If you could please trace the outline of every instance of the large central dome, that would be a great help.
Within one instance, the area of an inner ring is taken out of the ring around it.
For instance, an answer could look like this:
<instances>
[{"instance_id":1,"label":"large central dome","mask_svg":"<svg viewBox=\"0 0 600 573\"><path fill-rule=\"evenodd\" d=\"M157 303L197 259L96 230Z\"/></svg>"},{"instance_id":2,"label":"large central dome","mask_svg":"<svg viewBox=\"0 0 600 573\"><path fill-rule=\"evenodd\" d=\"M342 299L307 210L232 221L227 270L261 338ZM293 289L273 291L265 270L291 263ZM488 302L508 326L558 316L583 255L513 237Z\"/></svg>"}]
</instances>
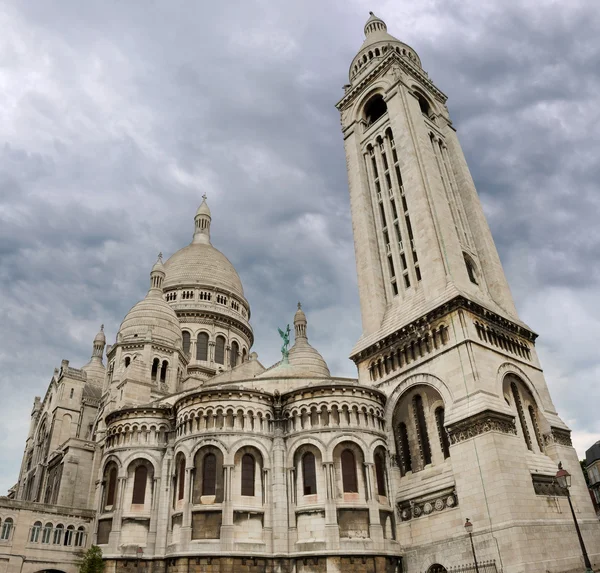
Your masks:
<instances>
[{"instance_id":1,"label":"large central dome","mask_svg":"<svg viewBox=\"0 0 600 573\"><path fill-rule=\"evenodd\" d=\"M212 244L192 243L173 254L165 263L166 277L164 285L165 289L181 286L212 286L231 291L240 296L244 296L242 284L240 279L231 262L219 251L212 246Z\"/></svg>"},{"instance_id":2,"label":"large central dome","mask_svg":"<svg viewBox=\"0 0 600 573\"><path fill-rule=\"evenodd\" d=\"M243 286L239 277L231 262L218 250L210 242L210 230L211 214L205 198L197 211L195 219L195 232L191 244L179 250L170 257L165 264L166 278L164 282L164 289L166 290L176 287L192 287L197 286L214 287L229 291L242 297L244 296Z\"/></svg>"}]
</instances>

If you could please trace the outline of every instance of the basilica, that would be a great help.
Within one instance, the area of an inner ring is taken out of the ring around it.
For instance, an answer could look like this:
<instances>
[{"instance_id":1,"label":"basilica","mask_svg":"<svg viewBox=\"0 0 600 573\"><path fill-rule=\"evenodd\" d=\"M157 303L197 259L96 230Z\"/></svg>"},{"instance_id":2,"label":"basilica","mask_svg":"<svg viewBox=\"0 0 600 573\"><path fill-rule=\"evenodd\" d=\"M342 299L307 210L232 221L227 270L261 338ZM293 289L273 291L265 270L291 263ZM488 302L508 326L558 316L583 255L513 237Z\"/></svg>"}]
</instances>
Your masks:
<instances>
[{"instance_id":1,"label":"basilica","mask_svg":"<svg viewBox=\"0 0 600 573\"><path fill-rule=\"evenodd\" d=\"M356 378L336 377L311 341L310 317L299 304L290 309L291 333L285 332L280 362L264 365L253 350L252 308L235 267L211 241L211 226L227 224L213 217L205 196L189 223L191 242L163 261L162 254L149 270L148 293L115 325L97 332L88 364L76 368L64 359L52 374L45 396L35 397L17 485L0 502L0 573L76 572L81 554L92 545L100 546L107 572L432 573L554 573L585 570L568 501L572 502L592 564L600 567L600 531L568 429L553 405L536 352L536 334L519 317L442 92L429 78L416 51L388 33L385 22L372 13L364 27L365 40L351 63L339 109L346 156L363 333L349 353L357 369ZM555 480L559 461L573 478L569 491Z\"/></svg>"}]
</instances>

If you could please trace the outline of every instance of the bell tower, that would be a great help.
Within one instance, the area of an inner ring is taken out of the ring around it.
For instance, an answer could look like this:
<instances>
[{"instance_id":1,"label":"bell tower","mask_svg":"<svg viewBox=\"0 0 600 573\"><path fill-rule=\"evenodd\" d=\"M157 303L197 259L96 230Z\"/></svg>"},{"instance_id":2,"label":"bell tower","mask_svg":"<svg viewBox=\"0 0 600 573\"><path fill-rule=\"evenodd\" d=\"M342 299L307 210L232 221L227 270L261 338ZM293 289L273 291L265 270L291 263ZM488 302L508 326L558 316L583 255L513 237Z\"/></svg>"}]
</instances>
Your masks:
<instances>
[{"instance_id":1,"label":"bell tower","mask_svg":"<svg viewBox=\"0 0 600 573\"><path fill-rule=\"evenodd\" d=\"M570 497L576 500L589 544L600 548L600 534L568 429L555 410L535 349L536 334L520 320L488 225L446 105L446 96L429 78L416 51L388 33L386 23L372 13L364 26L365 40L352 61L342 99L338 103L345 147L363 332L351 353L361 383L374 386L387 394L386 419L392 464L391 487L397 512L396 538L405 550L406 571L425 571L435 562L448 568L470 561L462 525L467 517L482 524L478 534L482 558L493 560L505 572L564 571L578 563L579 549L574 533L566 540L560 533L572 525L564 492L553 481L560 460L574 477ZM532 541L560 537L562 545Z\"/></svg>"}]
</instances>

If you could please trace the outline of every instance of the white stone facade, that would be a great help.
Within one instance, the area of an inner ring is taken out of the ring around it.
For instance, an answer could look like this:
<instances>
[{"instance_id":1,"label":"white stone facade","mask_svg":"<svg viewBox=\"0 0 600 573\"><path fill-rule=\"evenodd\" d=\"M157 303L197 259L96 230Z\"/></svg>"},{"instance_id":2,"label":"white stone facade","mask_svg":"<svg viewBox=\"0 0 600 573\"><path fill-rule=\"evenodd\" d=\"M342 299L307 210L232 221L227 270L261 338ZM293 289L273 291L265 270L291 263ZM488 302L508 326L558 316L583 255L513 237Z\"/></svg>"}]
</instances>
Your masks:
<instances>
[{"instance_id":1,"label":"white stone facade","mask_svg":"<svg viewBox=\"0 0 600 573\"><path fill-rule=\"evenodd\" d=\"M384 22L372 15L365 27L366 40L350 67L350 82L339 104L346 152L363 330L351 356L358 369L358 379L335 378L308 339L307 317L299 306L294 318L294 344L280 362L266 369L254 354L250 307L234 267L210 242L211 214L205 199L195 214L193 240L163 264L161 255L152 269L149 293L125 317L103 363L106 340L102 329L94 341L92 360L79 371L64 361L52 378L43 401L36 397L19 480L9 498L0 502L0 573L40 570L36 563L54 563L53 569L75 572L75 554L92 543L101 546L109 573L139 566L154 572L438 572L472 561L471 546L463 525L467 517L475 524L473 538L480 562L494 561L493 570L508 573L567 572L580 567L580 552L565 494L553 481L559 460L573 475L572 498L592 562L600 565L600 531L566 426L555 412L535 350L536 334L519 320L492 238L441 93L423 70L417 52L388 34Z\"/></svg>"}]
</instances>

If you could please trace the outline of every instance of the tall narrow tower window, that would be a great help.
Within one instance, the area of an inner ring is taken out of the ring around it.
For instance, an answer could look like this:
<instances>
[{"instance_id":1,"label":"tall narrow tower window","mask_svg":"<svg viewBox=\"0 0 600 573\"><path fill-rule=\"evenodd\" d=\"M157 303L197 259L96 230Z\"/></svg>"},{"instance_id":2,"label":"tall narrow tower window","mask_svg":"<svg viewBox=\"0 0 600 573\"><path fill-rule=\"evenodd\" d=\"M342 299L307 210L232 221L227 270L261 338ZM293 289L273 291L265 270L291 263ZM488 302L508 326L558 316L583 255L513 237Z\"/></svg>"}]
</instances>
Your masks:
<instances>
[{"instance_id":1,"label":"tall narrow tower window","mask_svg":"<svg viewBox=\"0 0 600 573\"><path fill-rule=\"evenodd\" d=\"M405 423L401 422L398 426L397 437L397 451L399 464L402 476L404 476L407 472L412 471L412 462L407 428Z\"/></svg>"},{"instance_id":2,"label":"tall narrow tower window","mask_svg":"<svg viewBox=\"0 0 600 573\"><path fill-rule=\"evenodd\" d=\"M184 330L182 334L183 344L183 351L186 355L190 353L191 341L191 336L189 332L185 331Z\"/></svg>"},{"instance_id":3,"label":"tall narrow tower window","mask_svg":"<svg viewBox=\"0 0 600 573\"><path fill-rule=\"evenodd\" d=\"M440 406L435 411L435 415L438 432L440 440L441 449L445 460L450 456L448 435L444 426L445 422L444 418L445 414L444 408Z\"/></svg>"},{"instance_id":4,"label":"tall narrow tower window","mask_svg":"<svg viewBox=\"0 0 600 573\"><path fill-rule=\"evenodd\" d=\"M431 451L427 429L423 404L422 397L418 394L413 397L413 407L418 438L421 454L423 466L431 464Z\"/></svg>"},{"instance_id":5,"label":"tall narrow tower window","mask_svg":"<svg viewBox=\"0 0 600 573\"><path fill-rule=\"evenodd\" d=\"M342 483L344 493L358 493L358 484L357 480L355 456L351 450L347 449L342 452L341 457Z\"/></svg>"}]
</instances>

